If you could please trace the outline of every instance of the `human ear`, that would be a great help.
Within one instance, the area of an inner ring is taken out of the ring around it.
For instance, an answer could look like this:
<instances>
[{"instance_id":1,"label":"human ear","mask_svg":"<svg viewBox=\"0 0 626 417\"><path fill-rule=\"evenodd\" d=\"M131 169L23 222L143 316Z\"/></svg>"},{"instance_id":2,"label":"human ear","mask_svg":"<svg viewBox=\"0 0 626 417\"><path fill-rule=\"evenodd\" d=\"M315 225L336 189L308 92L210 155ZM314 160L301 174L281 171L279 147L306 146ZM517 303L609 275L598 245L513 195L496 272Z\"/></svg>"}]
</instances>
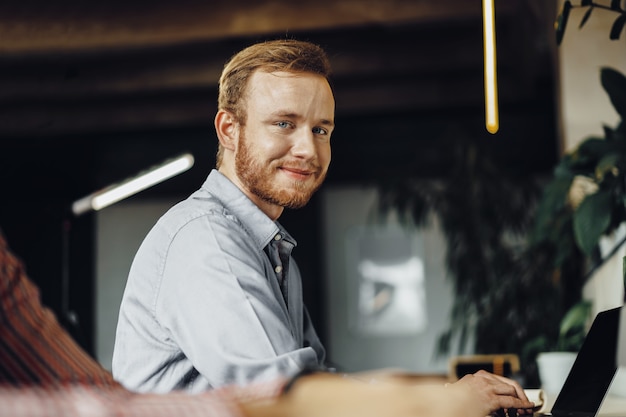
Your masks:
<instances>
[{"instance_id":1,"label":"human ear","mask_svg":"<svg viewBox=\"0 0 626 417\"><path fill-rule=\"evenodd\" d=\"M239 125L232 113L226 110L219 110L215 117L214 124L218 139L222 147L231 150L235 150L239 132Z\"/></svg>"}]
</instances>

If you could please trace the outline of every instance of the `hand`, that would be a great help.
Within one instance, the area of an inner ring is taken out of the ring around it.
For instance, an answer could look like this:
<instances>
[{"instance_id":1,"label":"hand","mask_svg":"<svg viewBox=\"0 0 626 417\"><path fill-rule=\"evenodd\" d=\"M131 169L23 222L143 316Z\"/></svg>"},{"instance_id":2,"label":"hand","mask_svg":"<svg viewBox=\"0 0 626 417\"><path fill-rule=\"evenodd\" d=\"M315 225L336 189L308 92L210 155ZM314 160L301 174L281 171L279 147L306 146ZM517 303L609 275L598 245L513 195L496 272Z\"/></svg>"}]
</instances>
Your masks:
<instances>
[{"instance_id":1,"label":"hand","mask_svg":"<svg viewBox=\"0 0 626 417\"><path fill-rule=\"evenodd\" d=\"M485 415L490 415L495 413L502 412L510 417L516 417L514 415L533 414L534 403L529 401L522 387L514 380L490 373L483 370L481 370L473 374L466 375L458 381L452 384L465 387L472 391L479 398L481 403L485 406ZM513 411L512 416L510 411Z\"/></svg>"}]
</instances>

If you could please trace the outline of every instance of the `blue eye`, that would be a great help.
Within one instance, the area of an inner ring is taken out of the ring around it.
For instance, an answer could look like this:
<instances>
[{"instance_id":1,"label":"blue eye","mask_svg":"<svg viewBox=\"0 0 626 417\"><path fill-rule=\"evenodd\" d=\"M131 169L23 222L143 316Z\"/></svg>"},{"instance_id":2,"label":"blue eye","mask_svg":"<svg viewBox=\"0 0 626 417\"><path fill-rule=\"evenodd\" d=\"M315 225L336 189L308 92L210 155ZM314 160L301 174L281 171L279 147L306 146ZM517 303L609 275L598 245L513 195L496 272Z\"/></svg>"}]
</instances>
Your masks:
<instances>
[{"instance_id":1,"label":"blue eye","mask_svg":"<svg viewBox=\"0 0 626 417\"><path fill-rule=\"evenodd\" d=\"M277 122L276 125L281 128L287 128L291 126L291 124L289 122L285 121L280 121L282 122Z\"/></svg>"},{"instance_id":2,"label":"blue eye","mask_svg":"<svg viewBox=\"0 0 626 417\"><path fill-rule=\"evenodd\" d=\"M328 134L328 131L325 129L320 127L316 127L312 129L313 133L318 134L324 135Z\"/></svg>"}]
</instances>

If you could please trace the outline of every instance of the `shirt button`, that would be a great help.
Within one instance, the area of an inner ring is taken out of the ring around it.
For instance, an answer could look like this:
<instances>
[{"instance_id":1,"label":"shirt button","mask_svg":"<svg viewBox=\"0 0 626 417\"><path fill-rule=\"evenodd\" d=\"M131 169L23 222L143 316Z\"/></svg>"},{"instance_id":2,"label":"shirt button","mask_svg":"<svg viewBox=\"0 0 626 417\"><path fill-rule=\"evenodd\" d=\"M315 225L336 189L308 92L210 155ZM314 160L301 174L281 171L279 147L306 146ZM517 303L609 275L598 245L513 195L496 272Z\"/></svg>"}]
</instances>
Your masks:
<instances>
[{"instance_id":1,"label":"shirt button","mask_svg":"<svg viewBox=\"0 0 626 417\"><path fill-rule=\"evenodd\" d=\"M279 265L277 266L276 266L274 270L275 270L276 273L281 273L283 268L281 268L283 267Z\"/></svg>"},{"instance_id":2,"label":"shirt button","mask_svg":"<svg viewBox=\"0 0 626 417\"><path fill-rule=\"evenodd\" d=\"M277 234L274 236L274 240L279 241L277 240L281 240L282 237L281 234Z\"/></svg>"}]
</instances>

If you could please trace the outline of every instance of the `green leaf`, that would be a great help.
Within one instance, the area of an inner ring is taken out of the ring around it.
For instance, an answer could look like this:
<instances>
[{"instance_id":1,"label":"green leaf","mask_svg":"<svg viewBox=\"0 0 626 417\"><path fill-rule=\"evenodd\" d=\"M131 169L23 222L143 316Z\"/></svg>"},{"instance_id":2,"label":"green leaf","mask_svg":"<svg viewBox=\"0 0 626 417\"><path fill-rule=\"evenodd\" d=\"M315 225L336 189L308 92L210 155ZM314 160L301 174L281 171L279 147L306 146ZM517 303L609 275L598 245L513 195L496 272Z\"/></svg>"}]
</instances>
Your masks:
<instances>
[{"instance_id":1,"label":"green leaf","mask_svg":"<svg viewBox=\"0 0 626 417\"><path fill-rule=\"evenodd\" d=\"M544 242L560 242L564 233L568 233L573 234L571 223L572 212L566 205L567 195L572 183L573 176L567 177L560 177L555 178L545 186L542 197L535 212L534 224L528 233L528 240L530 246L542 244ZM560 245L558 249L562 249L565 245ZM561 261L557 258L557 263Z\"/></svg>"},{"instance_id":2,"label":"green leaf","mask_svg":"<svg viewBox=\"0 0 626 417\"><path fill-rule=\"evenodd\" d=\"M610 223L612 210L611 199L611 193L607 190L601 190L585 198L574 213L574 219L573 223L575 238L578 245L584 253L590 256L597 245L600 237L605 233Z\"/></svg>"},{"instance_id":3,"label":"green leaf","mask_svg":"<svg viewBox=\"0 0 626 417\"><path fill-rule=\"evenodd\" d=\"M626 14L621 14L615 21L612 26L610 33L610 39L613 40L618 40L622 31L623 31L624 27L626 23Z\"/></svg>"},{"instance_id":4,"label":"green leaf","mask_svg":"<svg viewBox=\"0 0 626 417\"><path fill-rule=\"evenodd\" d=\"M590 137L581 142L578 146L569 156L570 160L569 163L572 173L576 175L581 175L594 176L596 167L599 161L608 153L612 152L616 145L602 138Z\"/></svg>"},{"instance_id":5,"label":"green leaf","mask_svg":"<svg viewBox=\"0 0 626 417\"><path fill-rule=\"evenodd\" d=\"M565 154L563 158L559 162L552 172L555 178L569 179L570 180L575 176L571 168L575 165L575 161L570 154Z\"/></svg>"},{"instance_id":6,"label":"green leaf","mask_svg":"<svg viewBox=\"0 0 626 417\"><path fill-rule=\"evenodd\" d=\"M551 350L555 348L553 346L545 335L540 335L524 344L522 351L522 355L527 357L531 356L534 357L537 353Z\"/></svg>"},{"instance_id":7,"label":"green leaf","mask_svg":"<svg viewBox=\"0 0 626 417\"><path fill-rule=\"evenodd\" d=\"M567 200L567 196L573 180L574 176L568 176L570 177L555 178L551 183L546 186L544 198L544 203L547 209L553 211L559 210L565 206Z\"/></svg>"},{"instance_id":8,"label":"green leaf","mask_svg":"<svg viewBox=\"0 0 626 417\"><path fill-rule=\"evenodd\" d=\"M604 156L599 162L596 168L595 173L597 180L601 182L603 180L607 173L614 173L618 169L617 167L622 158L622 155L616 152L611 152Z\"/></svg>"},{"instance_id":9,"label":"green leaf","mask_svg":"<svg viewBox=\"0 0 626 417\"><path fill-rule=\"evenodd\" d=\"M622 119L626 119L626 77L621 72L609 67L603 67L601 70L601 83L608 95L615 109Z\"/></svg>"},{"instance_id":10,"label":"green leaf","mask_svg":"<svg viewBox=\"0 0 626 417\"><path fill-rule=\"evenodd\" d=\"M557 177L545 186L542 198L537 209L536 219L536 223L540 230L547 226L553 219L556 213L565 207L567 199L567 195L573 180L573 175L568 176Z\"/></svg>"},{"instance_id":11,"label":"green leaf","mask_svg":"<svg viewBox=\"0 0 626 417\"><path fill-rule=\"evenodd\" d=\"M587 21L589 18L594 8L592 7L590 7L585 13L579 25L579 29L581 29Z\"/></svg>"},{"instance_id":12,"label":"green leaf","mask_svg":"<svg viewBox=\"0 0 626 417\"><path fill-rule=\"evenodd\" d=\"M563 5L561 12L557 17L555 24L556 32L556 40L557 46L561 44L564 34L572 5L570 0L566 0Z\"/></svg>"},{"instance_id":13,"label":"green leaf","mask_svg":"<svg viewBox=\"0 0 626 417\"><path fill-rule=\"evenodd\" d=\"M562 320L560 326L560 337L562 337L572 330L577 329L583 331L590 314L592 305L590 301L583 300L575 305L567 311Z\"/></svg>"}]
</instances>

